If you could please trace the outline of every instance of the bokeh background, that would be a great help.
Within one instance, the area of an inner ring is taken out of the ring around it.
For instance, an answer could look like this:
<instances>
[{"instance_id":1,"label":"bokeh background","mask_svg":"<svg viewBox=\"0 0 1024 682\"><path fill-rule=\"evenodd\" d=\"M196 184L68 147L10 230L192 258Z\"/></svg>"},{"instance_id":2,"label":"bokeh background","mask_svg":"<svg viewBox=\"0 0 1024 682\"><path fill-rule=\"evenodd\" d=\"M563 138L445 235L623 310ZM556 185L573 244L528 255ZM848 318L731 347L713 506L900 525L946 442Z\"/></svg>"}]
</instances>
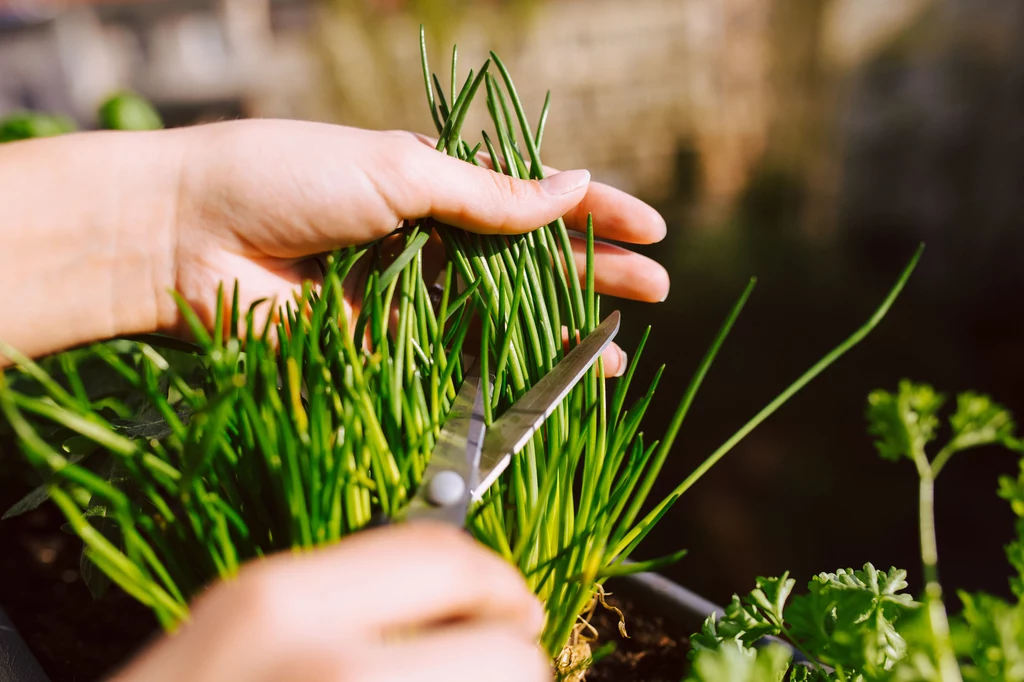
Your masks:
<instances>
[{"instance_id":1,"label":"bokeh background","mask_svg":"<svg viewBox=\"0 0 1024 682\"><path fill-rule=\"evenodd\" d=\"M869 316L921 240L928 244L921 266L890 315L873 335L750 436L680 500L638 555L654 556L686 546L691 555L665 573L716 601L751 587L755 576L790 571L801 581L820 571L864 564L907 566L913 586L921 585L916 536L916 478L911 465L882 462L874 453L863 418L866 394L873 388L894 388L901 377L932 383L947 393L973 388L990 394L1024 418L1024 4L1016 0L351 0L173 0L47 3L0 1L0 113L27 108L69 114L89 128L98 103L113 90L130 87L151 99L171 126L245 116L313 119L373 128L406 128L430 133L418 57L418 25L426 24L432 64L442 74L455 41L463 75L495 49L508 64L529 111L537 115L547 89L553 96L543 155L550 166L591 168L594 176L648 200L668 218L669 237L647 250L671 271L674 286L667 302L654 306L606 300L626 313L623 346L630 350L648 324L654 328L639 374L648 379L662 362L669 366L644 431L660 435L708 343L750 275L759 285L699 395L655 492L666 492L772 397ZM937 485L941 575L947 587L1008 593L1003 545L1013 533L1013 515L995 495L997 475L1016 472L1016 461L1004 452L981 450L957 457ZM5 452L0 467L12 482L0 487L0 507L6 507L31 484ZM0 553L43 551L22 543L0 547Z\"/></svg>"}]
</instances>

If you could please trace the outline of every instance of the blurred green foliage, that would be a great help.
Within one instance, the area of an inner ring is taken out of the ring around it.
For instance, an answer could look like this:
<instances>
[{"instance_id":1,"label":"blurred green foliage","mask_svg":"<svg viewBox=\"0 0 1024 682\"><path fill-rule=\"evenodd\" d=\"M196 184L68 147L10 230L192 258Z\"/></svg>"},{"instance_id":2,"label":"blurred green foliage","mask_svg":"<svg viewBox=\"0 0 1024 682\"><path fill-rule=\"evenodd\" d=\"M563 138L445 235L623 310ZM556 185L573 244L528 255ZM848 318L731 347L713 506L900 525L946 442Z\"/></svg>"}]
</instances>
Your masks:
<instances>
[{"instance_id":1,"label":"blurred green foliage","mask_svg":"<svg viewBox=\"0 0 1024 682\"><path fill-rule=\"evenodd\" d=\"M114 130L134 130L139 131L160 129L164 127L163 120L155 108L149 101L137 94L129 91L124 91L115 94L109 98L100 106L98 114L100 123L103 128Z\"/></svg>"},{"instance_id":2,"label":"blurred green foliage","mask_svg":"<svg viewBox=\"0 0 1024 682\"><path fill-rule=\"evenodd\" d=\"M0 122L0 143L4 143L26 139L56 136L74 131L78 128L73 120L65 116L44 114L39 112L25 111L21 111L11 114Z\"/></svg>"},{"instance_id":3,"label":"blurred green foliage","mask_svg":"<svg viewBox=\"0 0 1024 682\"><path fill-rule=\"evenodd\" d=\"M122 91L112 95L101 104L98 111L98 119L101 127L110 130L152 130L164 128L163 120L154 106L142 96L129 91ZM78 127L74 120L66 115L54 114L32 111L17 111L0 120L0 143L11 142L21 140L56 136L77 131Z\"/></svg>"}]
</instances>

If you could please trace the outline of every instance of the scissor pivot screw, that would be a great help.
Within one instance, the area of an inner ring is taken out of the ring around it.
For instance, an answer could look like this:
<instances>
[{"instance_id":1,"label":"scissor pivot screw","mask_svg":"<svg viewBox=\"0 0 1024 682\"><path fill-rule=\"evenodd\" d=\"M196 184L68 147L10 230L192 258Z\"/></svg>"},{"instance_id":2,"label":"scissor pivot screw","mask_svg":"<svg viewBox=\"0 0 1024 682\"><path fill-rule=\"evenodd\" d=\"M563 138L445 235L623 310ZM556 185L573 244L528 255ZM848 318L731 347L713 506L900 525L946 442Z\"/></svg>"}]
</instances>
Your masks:
<instances>
[{"instance_id":1,"label":"scissor pivot screw","mask_svg":"<svg viewBox=\"0 0 1024 682\"><path fill-rule=\"evenodd\" d=\"M447 506L455 504L462 499L466 489L466 482L460 474L452 470L447 470L437 473L427 484L425 495L427 501L436 506Z\"/></svg>"}]
</instances>

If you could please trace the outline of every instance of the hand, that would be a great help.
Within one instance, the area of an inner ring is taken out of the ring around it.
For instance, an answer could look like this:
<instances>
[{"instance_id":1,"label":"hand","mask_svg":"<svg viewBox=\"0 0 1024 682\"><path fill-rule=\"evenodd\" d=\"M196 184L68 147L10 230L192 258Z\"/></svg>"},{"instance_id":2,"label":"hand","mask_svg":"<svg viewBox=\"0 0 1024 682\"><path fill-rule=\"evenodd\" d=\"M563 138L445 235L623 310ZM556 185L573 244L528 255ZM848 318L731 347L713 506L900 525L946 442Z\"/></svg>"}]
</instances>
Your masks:
<instances>
[{"instance_id":1,"label":"hand","mask_svg":"<svg viewBox=\"0 0 1024 682\"><path fill-rule=\"evenodd\" d=\"M165 636L115 677L112 682L219 682L223 680L335 682L538 682L552 679L550 662L536 644L543 624L543 610L514 568L464 534L436 523L418 523L370 531L353 536L332 547L301 555L279 555L244 567L237 579L215 586L194 605L192 620L173 635Z\"/></svg>"},{"instance_id":2,"label":"hand","mask_svg":"<svg viewBox=\"0 0 1024 682\"><path fill-rule=\"evenodd\" d=\"M245 310L250 302L264 297L287 301L304 280L316 277L317 270L309 256L344 246L372 241L390 234L402 221L431 216L444 223L483 233L522 233L564 215L569 229L585 231L588 212L594 214L597 237L631 243L651 243L665 237L665 222L653 209L631 196L600 183L590 183L587 171L557 173L540 182L515 180L443 155L417 135L401 132L377 132L320 124L283 121L242 121L181 130L184 151L177 217L177 248L170 260L175 264L168 286L178 289L208 324L215 318L217 282L238 280ZM596 287L601 294L657 302L667 297L669 283L666 271L653 260L603 242L596 247ZM182 332L182 320L168 297L164 297L160 326L174 333ZM624 369L623 354L616 346L605 353L605 370L613 376ZM574 243L581 275L585 269L585 243L577 239Z\"/></svg>"},{"instance_id":3,"label":"hand","mask_svg":"<svg viewBox=\"0 0 1024 682\"><path fill-rule=\"evenodd\" d=\"M145 133L87 133L7 144L0 147L0 203L4 217L0 227L0 340L31 357L117 336L153 332L181 333L184 326L169 291L178 290L208 325L214 320L218 284L238 280L244 305L261 297L287 301L303 281L319 275L310 256L384 237L403 221L430 216L454 226L485 233L524 233L564 215L569 229L584 230L588 213L593 213L598 238L637 244L656 242L665 236L665 221L650 207L625 193L589 180L586 170L555 174L542 181L521 181L439 154L413 133L368 131L316 123L252 120ZM601 294L654 302L668 296L668 273L653 260L603 242L596 249L596 287ZM605 353L605 371L615 375L624 369L624 354L613 346ZM584 246L578 239L573 245L582 274ZM0 351L0 368L8 363Z\"/></svg>"}]
</instances>

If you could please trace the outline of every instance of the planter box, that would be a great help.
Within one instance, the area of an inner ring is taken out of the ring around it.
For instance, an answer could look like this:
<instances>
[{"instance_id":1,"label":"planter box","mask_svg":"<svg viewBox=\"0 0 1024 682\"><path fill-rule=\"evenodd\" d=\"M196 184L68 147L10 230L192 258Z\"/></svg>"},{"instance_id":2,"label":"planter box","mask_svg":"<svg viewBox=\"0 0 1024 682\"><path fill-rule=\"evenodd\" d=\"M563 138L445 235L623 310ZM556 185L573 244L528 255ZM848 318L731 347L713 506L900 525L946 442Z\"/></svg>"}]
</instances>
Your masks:
<instances>
[{"instance_id":1,"label":"planter box","mask_svg":"<svg viewBox=\"0 0 1024 682\"><path fill-rule=\"evenodd\" d=\"M47 677L30 651L2 610L0 610L0 682L49 682Z\"/></svg>"}]
</instances>

